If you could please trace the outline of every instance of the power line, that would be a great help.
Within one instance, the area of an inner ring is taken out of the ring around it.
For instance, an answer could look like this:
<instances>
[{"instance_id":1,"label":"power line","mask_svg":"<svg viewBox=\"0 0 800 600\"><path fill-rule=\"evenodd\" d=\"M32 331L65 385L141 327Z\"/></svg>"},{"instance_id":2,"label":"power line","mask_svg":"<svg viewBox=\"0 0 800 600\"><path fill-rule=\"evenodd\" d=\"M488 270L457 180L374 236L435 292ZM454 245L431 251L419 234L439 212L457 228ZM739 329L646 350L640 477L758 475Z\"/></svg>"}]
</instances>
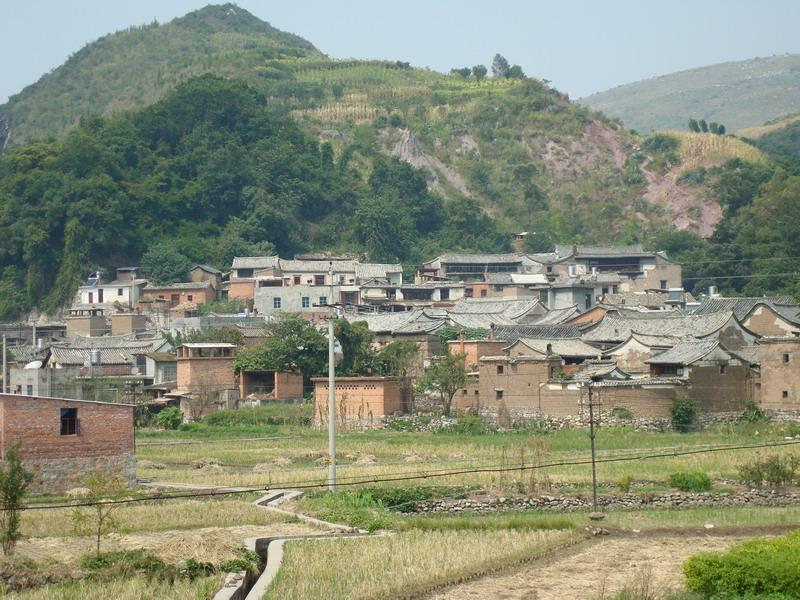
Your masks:
<instances>
[{"instance_id":1,"label":"power line","mask_svg":"<svg viewBox=\"0 0 800 600\"><path fill-rule=\"evenodd\" d=\"M364 477L351 481L336 481L339 487L349 487L367 484L387 483L485 473L496 473L516 471L529 471L564 466L580 466L592 464L590 458L581 460L563 461L526 465L491 467L485 467L438 472L418 472L412 474L388 477ZM127 504L157 500L163 500L244 494L269 491L276 487L269 485L235 490L211 490L204 492L172 494L157 494L146 496L136 496L128 498L108 499L86 502L26 506L20 510L39 510L86 507L101 505ZM635 461L737 450L788 446L800 444L800 440L791 440L752 444L731 445L634 456L609 457L597 459L596 463L611 463ZM289 483L293 489L317 489L327 487L329 482L325 481L303 484Z\"/></svg>"}]
</instances>

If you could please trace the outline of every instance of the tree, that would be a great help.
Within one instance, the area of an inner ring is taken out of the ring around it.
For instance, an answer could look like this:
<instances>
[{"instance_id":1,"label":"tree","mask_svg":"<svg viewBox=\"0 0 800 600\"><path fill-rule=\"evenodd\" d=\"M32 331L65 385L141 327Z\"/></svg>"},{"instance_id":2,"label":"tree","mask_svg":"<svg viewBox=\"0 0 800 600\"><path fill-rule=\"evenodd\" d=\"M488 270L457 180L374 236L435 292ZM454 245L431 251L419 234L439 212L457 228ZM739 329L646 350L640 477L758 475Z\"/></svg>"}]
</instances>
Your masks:
<instances>
[{"instance_id":1,"label":"tree","mask_svg":"<svg viewBox=\"0 0 800 600\"><path fill-rule=\"evenodd\" d=\"M715 122L710 122L708 125L709 131L713 134L718 134L719 124Z\"/></svg>"},{"instance_id":2,"label":"tree","mask_svg":"<svg viewBox=\"0 0 800 600\"><path fill-rule=\"evenodd\" d=\"M168 243L161 243L151 247L142 257L142 268L155 285L166 285L171 283L185 281L189 271L192 267L192 263L185 255L181 253L172 245Z\"/></svg>"},{"instance_id":3,"label":"tree","mask_svg":"<svg viewBox=\"0 0 800 600\"><path fill-rule=\"evenodd\" d=\"M486 65L479 65L472 66L472 74L479 82L483 80L486 76L488 71Z\"/></svg>"},{"instance_id":4,"label":"tree","mask_svg":"<svg viewBox=\"0 0 800 600\"><path fill-rule=\"evenodd\" d=\"M510 67L508 60L499 53L495 55L492 64L492 72L494 77L503 78L507 77Z\"/></svg>"},{"instance_id":5,"label":"tree","mask_svg":"<svg viewBox=\"0 0 800 600\"><path fill-rule=\"evenodd\" d=\"M183 415L179 409L174 406L170 406L163 409L155 415L155 423L166 430L177 430L183 420Z\"/></svg>"},{"instance_id":6,"label":"tree","mask_svg":"<svg viewBox=\"0 0 800 600\"><path fill-rule=\"evenodd\" d=\"M695 132L700 132L700 127L696 119L690 118L688 122L688 127L690 131Z\"/></svg>"},{"instance_id":7,"label":"tree","mask_svg":"<svg viewBox=\"0 0 800 600\"><path fill-rule=\"evenodd\" d=\"M419 353L419 348L415 342L411 341L395 341L390 343L380 350L375 357L375 361L381 374L389 376L407 377L412 370Z\"/></svg>"},{"instance_id":8,"label":"tree","mask_svg":"<svg viewBox=\"0 0 800 600\"><path fill-rule=\"evenodd\" d=\"M8 555L12 554L15 544L23 536L19 530L20 520L20 512L23 507L23 501L28 488L33 478L33 474L24 468L19 451L19 443L9 447L5 460L0 468L0 528L0 541L2 545L3 554Z\"/></svg>"},{"instance_id":9,"label":"tree","mask_svg":"<svg viewBox=\"0 0 800 600\"><path fill-rule=\"evenodd\" d=\"M417 383L417 391L421 393L431 391L438 393L442 402L445 415L450 416L453 397L457 391L465 386L466 380L465 355L457 353L451 354L447 353L435 362L420 378Z\"/></svg>"},{"instance_id":10,"label":"tree","mask_svg":"<svg viewBox=\"0 0 800 600\"><path fill-rule=\"evenodd\" d=\"M524 79L525 75L520 65L513 65L507 70L506 77L510 79Z\"/></svg>"},{"instance_id":11,"label":"tree","mask_svg":"<svg viewBox=\"0 0 800 600\"><path fill-rule=\"evenodd\" d=\"M723 124L719 124L718 127L718 132L717 130L718 135L725 135L726 133L726 129L724 125Z\"/></svg>"},{"instance_id":12,"label":"tree","mask_svg":"<svg viewBox=\"0 0 800 600\"><path fill-rule=\"evenodd\" d=\"M700 128L703 133L707 133L709 131L707 123L704 119L700 119L699 124Z\"/></svg>"},{"instance_id":13,"label":"tree","mask_svg":"<svg viewBox=\"0 0 800 600\"><path fill-rule=\"evenodd\" d=\"M467 67L461 68L453 68L450 72L455 75L457 75L464 79L468 78L471 72L471 68Z\"/></svg>"},{"instance_id":14,"label":"tree","mask_svg":"<svg viewBox=\"0 0 800 600\"><path fill-rule=\"evenodd\" d=\"M102 536L112 532L118 528L119 524L114 515L115 510L120 505L113 501L118 500L129 493L122 479L102 471L96 471L87 476L83 482L88 491L81 499L83 503L90 506L76 506L73 510L72 517L74 530L79 535L93 535L96 540L96 556L100 556L101 540Z\"/></svg>"},{"instance_id":15,"label":"tree","mask_svg":"<svg viewBox=\"0 0 800 600\"><path fill-rule=\"evenodd\" d=\"M295 315L284 314L266 326L267 340L258 347L239 352L234 363L235 371L257 371L271 370L301 373L306 379L324 373L327 365L328 351L327 339L314 324Z\"/></svg>"},{"instance_id":16,"label":"tree","mask_svg":"<svg viewBox=\"0 0 800 600\"><path fill-rule=\"evenodd\" d=\"M345 319L337 319L334 324L334 335L341 345L343 357L337 368L338 373L344 376L349 375L363 375L372 373L374 369L374 354L371 349L373 334L369 329L365 321L351 323Z\"/></svg>"}]
</instances>

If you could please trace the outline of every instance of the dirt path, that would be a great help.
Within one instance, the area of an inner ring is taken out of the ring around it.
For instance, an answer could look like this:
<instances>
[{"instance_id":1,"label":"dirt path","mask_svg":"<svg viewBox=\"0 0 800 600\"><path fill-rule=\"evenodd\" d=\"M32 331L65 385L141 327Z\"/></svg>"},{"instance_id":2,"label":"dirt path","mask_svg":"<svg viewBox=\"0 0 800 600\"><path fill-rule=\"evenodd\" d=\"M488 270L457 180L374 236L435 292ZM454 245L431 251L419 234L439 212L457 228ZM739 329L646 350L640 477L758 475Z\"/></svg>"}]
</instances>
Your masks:
<instances>
[{"instance_id":1,"label":"dirt path","mask_svg":"<svg viewBox=\"0 0 800 600\"><path fill-rule=\"evenodd\" d=\"M603 594L611 596L626 586L633 587L644 579L649 581L650 589L660 594L672 589L682 589L681 563L691 555L704 551L718 551L746 538L741 536L683 535L635 536L626 536L597 538L565 551L563 555L541 562L534 562L511 573L503 573L459 585L428 597L431 600L565 600L602 598Z\"/></svg>"}]
</instances>

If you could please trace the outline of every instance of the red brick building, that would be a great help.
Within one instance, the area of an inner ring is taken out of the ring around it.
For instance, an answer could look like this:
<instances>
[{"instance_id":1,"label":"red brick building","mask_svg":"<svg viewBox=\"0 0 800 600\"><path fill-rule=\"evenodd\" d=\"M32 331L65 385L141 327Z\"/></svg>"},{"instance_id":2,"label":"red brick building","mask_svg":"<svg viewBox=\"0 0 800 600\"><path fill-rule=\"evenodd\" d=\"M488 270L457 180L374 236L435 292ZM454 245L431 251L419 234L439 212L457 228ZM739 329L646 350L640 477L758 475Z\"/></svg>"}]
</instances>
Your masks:
<instances>
[{"instance_id":1,"label":"red brick building","mask_svg":"<svg viewBox=\"0 0 800 600\"><path fill-rule=\"evenodd\" d=\"M383 417L399 413L406 413L410 410L411 398L410 391L403 377L364 376L362 377L336 377L335 382L336 414L340 422L351 423L369 424L382 421ZM320 424L328 417L328 378L313 378L315 394L315 423Z\"/></svg>"},{"instance_id":2,"label":"red brick building","mask_svg":"<svg viewBox=\"0 0 800 600\"><path fill-rule=\"evenodd\" d=\"M100 470L122 477L128 486L135 484L134 429L133 405L4 394L0 394L0 457L4 459L9 448L18 442L23 462L34 474L32 489L37 492L58 493L83 485L84 478L91 473Z\"/></svg>"}]
</instances>

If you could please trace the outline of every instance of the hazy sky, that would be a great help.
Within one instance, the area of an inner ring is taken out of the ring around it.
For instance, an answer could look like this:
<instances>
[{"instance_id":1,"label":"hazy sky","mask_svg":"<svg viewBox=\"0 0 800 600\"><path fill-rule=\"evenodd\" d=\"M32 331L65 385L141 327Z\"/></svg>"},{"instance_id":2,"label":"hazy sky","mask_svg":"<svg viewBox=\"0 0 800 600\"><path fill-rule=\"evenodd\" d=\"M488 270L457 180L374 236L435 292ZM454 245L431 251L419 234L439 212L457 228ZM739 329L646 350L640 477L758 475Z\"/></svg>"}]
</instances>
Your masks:
<instances>
[{"instance_id":1,"label":"hazy sky","mask_svg":"<svg viewBox=\"0 0 800 600\"><path fill-rule=\"evenodd\" d=\"M377 0L241 0L237 3L278 28L302 35L331 57L380 58L411 61L412 65L446 71L453 67L489 63L496 52L521 65L527 74L551 80L556 87L576 98L621 84L675 71L724 61L800 51L797 26L800 21L799 0L549 0L545 2L530 0L405 0L389 2ZM205 5L204 0L2 0L0 46L0 103L64 61L72 53L105 33L154 20L164 22Z\"/></svg>"}]
</instances>

